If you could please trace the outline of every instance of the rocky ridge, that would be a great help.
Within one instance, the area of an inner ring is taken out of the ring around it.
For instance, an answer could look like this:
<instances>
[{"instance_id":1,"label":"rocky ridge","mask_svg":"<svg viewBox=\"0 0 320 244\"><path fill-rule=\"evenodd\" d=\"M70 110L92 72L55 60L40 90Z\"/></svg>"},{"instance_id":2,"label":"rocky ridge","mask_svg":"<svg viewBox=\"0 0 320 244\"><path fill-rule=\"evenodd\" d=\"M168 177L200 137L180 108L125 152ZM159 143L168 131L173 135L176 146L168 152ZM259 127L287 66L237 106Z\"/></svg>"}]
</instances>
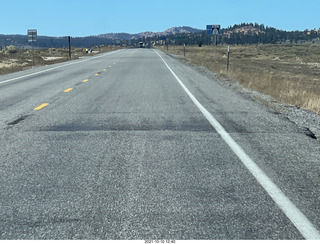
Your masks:
<instances>
[{"instance_id":1,"label":"rocky ridge","mask_svg":"<svg viewBox=\"0 0 320 244\"><path fill-rule=\"evenodd\" d=\"M157 36L164 36L180 34L197 33L202 31L204 30L196 29L191 27L185 26L181 27L176 27L170 28L162 32L154 32L150 31L142 32L137 34L121 33L110 33L97 35L97 37L112 39L127 39L125 40L132 39L137 39L145 37L145 38Z\"/></svg>"}]
</instances>

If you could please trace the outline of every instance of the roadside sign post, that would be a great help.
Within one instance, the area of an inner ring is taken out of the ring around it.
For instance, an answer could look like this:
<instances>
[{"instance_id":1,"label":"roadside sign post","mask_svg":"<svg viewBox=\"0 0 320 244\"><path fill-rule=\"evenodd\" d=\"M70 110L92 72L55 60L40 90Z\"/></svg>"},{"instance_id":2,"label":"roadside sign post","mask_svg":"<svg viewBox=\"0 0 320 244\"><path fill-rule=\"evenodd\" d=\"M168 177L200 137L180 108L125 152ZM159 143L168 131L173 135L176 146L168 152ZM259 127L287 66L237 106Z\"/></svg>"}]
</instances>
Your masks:
<instances>
[{"instance_id":1,"label":"roadside sign post","mask_svg":"<svg viewBox=\"0 0 320 244\"><path fill-rule=\"evenodd\" d=\"M220 34L220 27L222 26L218 25L207 25L206 31L207 29L207 34L210 35L214 34L215 35L214 40L214 61L216 61L216 51L217 39L217 35Z\"/></svg>"},{"instance_id":2,"label":"roadside sign post","mask_svg":"<svg viewBox=\"0 0 320 244\"><path fill-rule=\"evenodd\" d=\"M227 74L229 70L229 65L230 51L230 45L228 46L227 55Z\"/></svg>"},{"instance_id":3,"label":"roadside sign post","mask_svg":"<svg viewBox=\"0 0 320 244\"><path fill-rule=\"evenodd\" d=\"M37 41L37 30L35 29L29 29L28 32L28 42L31 42L32 46L32 54L33 66L35 65L34 60L34 50L33 45L34 47L33 43Z\"/></svg>"},{"instance_id":4,"label":"roadside sign post","mask_svg":"<svg viewBox=\"0 0 320 244\"><path fill-rule=\"evenodd\" d=\"M216 61L216 50L217 40L217 36L215 33L214 37L215 35L214 48L214 61Z\"/></svg>"},{"instance_id":5,"label":"roadside sign post","mask_svg":"<svg viewBox=\"0 0 320 244\"><path fill-rule=\"evenodd\" d=\"M169 43L168 38L164 36L165 37L161 37L161 40L165 42L165 46L166 46L168 52L168 47Z\"/></svg>"}]
</instances>

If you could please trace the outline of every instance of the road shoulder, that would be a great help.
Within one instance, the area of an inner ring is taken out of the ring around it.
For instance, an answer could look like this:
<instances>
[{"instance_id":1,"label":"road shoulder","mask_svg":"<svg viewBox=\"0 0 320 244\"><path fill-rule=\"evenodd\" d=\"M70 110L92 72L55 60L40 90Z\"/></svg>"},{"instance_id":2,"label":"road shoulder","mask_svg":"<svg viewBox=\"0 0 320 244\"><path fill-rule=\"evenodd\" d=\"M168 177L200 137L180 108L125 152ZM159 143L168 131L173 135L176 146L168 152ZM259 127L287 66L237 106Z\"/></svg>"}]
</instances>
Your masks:
<instances>
[{"instance_id":1,"label":"road shoulder","mask_svg":"<svg viewBox=\"0 0 320 244\"><path fill-rule=\"evenodd\" d=\"M320 115L312 111L311 111L287 104L282 103L276 100L272 97L250 89L245 87L235 80L227 78L221 77L215 73L204 67L193 63L187 60L181 55L165 54L187 65L207 78L216 82L218 81L222 86L228 86L242 94L263 105L274 111L275 113L279 113L281 114L299 127L305 129L307 135L314 139L320 138Z\"/></svg>"}]
</instances>

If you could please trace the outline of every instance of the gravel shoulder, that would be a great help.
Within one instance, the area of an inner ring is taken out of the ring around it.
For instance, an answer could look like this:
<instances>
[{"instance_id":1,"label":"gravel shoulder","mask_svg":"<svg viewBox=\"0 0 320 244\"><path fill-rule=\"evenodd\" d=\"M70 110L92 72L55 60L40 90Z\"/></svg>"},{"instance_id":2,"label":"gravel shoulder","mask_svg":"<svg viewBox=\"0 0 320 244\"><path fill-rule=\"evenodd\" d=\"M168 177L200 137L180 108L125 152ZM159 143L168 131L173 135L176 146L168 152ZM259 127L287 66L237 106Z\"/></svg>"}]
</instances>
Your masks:
<instances>
[{"instance_id":1,"label":"gravel shoulder","mask_svg":"<svg viewBox=\"0 0 320 244\"><path fill-rule=\"evenodd\" d=\"M276 100L272 97L250 89L246 88L236 81L231 79L221 77L215 73L204 67L194 64L187 60L181 55L167 54L168 55L186 64L187 64L200 73L210 79L217 81L226 86L229 86L241 93L248 96L252 99L264 105L278 113L282 114L284 116L299 127L305 129L308 133L311 138L316 139L320 138L320 115L312 111L306 110L299 107L281 103Z\"/></svg>"}]
</instances>

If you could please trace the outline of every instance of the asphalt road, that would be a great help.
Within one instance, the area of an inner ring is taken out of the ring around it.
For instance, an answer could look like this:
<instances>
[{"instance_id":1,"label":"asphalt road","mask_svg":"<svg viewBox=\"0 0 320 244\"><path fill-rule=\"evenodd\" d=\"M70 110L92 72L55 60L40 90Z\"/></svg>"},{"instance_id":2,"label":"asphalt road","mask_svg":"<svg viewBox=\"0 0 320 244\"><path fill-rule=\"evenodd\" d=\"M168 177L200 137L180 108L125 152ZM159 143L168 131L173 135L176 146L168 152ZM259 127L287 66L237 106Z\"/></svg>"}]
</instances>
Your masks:
<instances>
[{"instance_id":1,"label":"asphalt road","mask_svg":"<svg viewBox=\"0 0 320 244\"><path fill-rule=\"evenodd\" d=\"M217 81L209 78L177 60L152 49L128 49L70 62L33 69L0 77L0 239L81 239L136 240L253 239L320 239L320 152L319 141L308 136L308 131L295 125L282 115Z\"/></svg>"}]
</instances>

